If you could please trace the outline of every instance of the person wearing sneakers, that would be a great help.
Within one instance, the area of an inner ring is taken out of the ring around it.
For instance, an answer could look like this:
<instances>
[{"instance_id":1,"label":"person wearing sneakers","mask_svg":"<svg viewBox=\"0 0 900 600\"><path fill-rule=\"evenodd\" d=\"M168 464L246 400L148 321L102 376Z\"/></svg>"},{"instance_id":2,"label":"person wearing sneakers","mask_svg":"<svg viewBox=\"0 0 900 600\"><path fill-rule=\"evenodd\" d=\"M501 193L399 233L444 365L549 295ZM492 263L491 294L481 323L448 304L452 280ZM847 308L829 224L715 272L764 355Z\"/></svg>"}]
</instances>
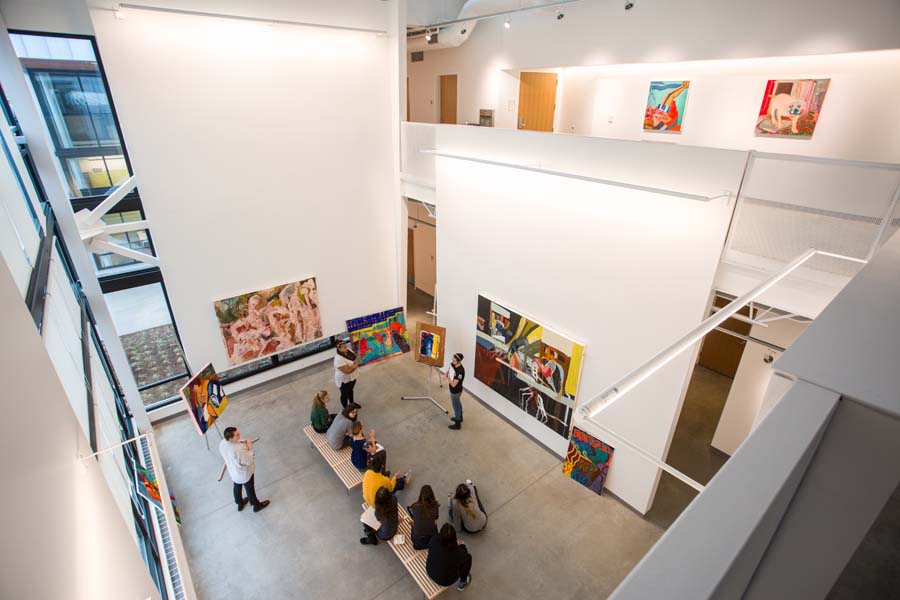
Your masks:
<instances>
[{"instance_id":1,"label":"person wearing sneakers","mask_svg":"<svg viewBox=\"0 0 900 600\"><path fill-rule=\"evenodd\" d=\"M462 386L465 375L465 371L462 364L463 356L461 353L455 353L452 358L450 366L444 375L444 379L448 382L451 401L454 413L453 424L448 429L459 430L463 421L463 413L461 401Z\"/></svg>"},{"instance_id":2,"label":"person wearing sneakers","mask_svg":"<svg viewBox=\"0 0 900 600\"><path fill-rule=\"evenodd\" d=\"M225 461L228 472L233 482L233 493L238 512L242 511L248 502L252 505L254 512L259 512L270 504L269 500L259 501L255 492L254 476L255 468L255 458L251 440L241 440L239 430L234 427L227 427L224 431L224 439L220 442L219 449ZM247 490L247 499L243 498L243 489Z\"/></svg>"},{"instance_id":3,"label":"person wearing sneakers","mask_svg":"<svg viewBox=\"0 0 900 600\"><path fill-rule=\"evenodd\" d=\"M364 502L371 506L375 506L375 497L378 490L382 487L386 487L389 492L401 491L409 481L411 474L410 469L400 476L389 477L389 472L385 473L386 459L386 453L383 451L378 451L369 458L369 469L364 473L362 484L362 494Z\"/></svg>"},{"instance_id":4,"label":"person wearing sneakers","mask_svg":"<svg viewBox=\"0 0 900 600\"><path fill-rule=\"evenodd\" d=\"M428 546L428 554L426 562L426 571L430 578L436 583L443 586L449 586L456 582L457 590L462 591L472 580L470 572L472 564L472 557L462 540L458 540L455 529L450 523L445 523L437 534L432 537Z\"/></svg>"}]
</instances>

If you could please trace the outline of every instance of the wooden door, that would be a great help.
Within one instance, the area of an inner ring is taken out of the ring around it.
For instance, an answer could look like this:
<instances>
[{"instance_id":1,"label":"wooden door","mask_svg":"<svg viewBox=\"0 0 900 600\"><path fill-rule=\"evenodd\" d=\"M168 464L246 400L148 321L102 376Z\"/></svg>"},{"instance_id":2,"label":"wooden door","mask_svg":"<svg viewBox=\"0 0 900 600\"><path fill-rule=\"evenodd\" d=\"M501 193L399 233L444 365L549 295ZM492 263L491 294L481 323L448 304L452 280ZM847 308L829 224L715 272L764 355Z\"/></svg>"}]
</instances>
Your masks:
<instances>
[{"instance_id":1,"label":"wooden door","mask_svg":"<svg viewBox=\"0 0 900 600\"><path fill-rule=\"evenodd\" d=\"M731 378L735 377L746 343L746 341L719 331L714 330L705 337L699 357L698 364ZM749 335L751 324L731 318L722 323L722 327L745 335ZM729 302L725 298L716 297L714 305L720 307L725 305ZM738 313L745 316L749 316L749 307L744 307Z\"/></svg>"},{"instance_id":2,"label":"wooden door","mask_svg":"<svg viewBox=\"0 0 900 600\"><path fill-rule=\"evenodd\" d=\"M520 77L519 96L518 129L525 130L552 132L555 112L555 103L558 77L556 73L545 73L521 72Z\"/></svg>"},{"instance_id":3,"label":"wooden door","mask_svg":"<svg viewBox=\"0 0 900 600\"><path fill-rule=\"evenodd\" d=\"M407 264L408 262L407 271L407 281L409 285L415 285L414 246L414 231L412 228L408 228L408 241Z\"/></svg>"},{"instance_id":4,"label":"wooden door","mask_svg":"<svg viewBox=\"0 0 900 600\"><path fill-rule=\"evenodd\" d=\"M457 75L440 75L440 123L445 124L457 124Z\"/></svg>"}]
</instances>

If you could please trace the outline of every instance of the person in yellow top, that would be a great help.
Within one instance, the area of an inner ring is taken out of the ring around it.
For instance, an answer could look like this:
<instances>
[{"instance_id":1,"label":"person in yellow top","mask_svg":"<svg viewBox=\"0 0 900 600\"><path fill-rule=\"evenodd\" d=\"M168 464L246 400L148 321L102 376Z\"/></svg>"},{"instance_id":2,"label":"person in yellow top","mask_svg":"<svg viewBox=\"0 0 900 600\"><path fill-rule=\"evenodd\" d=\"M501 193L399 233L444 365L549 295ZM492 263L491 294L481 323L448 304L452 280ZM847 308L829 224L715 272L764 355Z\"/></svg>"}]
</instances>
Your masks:
<instances>
[{"instance_id":1,"label":"person in yellow top","mask_svg":"<svg viewBox=\"0 0 900 600\"><path fill-rule=\"evenodd\" d=\"M365 503L376 508L377 515L376 497L380 489L385 487L394 506L394 512L396 512L396 501L393 497L394 492L404 489L410 478L410 470L399 476L389 477L390 473L385 471L386 453L382 450L372 455L368 469L363 476L362 487L362 493ZM360 543L366 545L377 545L378 541L376 530L363 523L365 537L361 538Z\"/></svg>"},{"instance_id":2,"label":"person in yellow top","mask_svg":"<svg viewBox=\"0 0 900 600\"><path fill-rule=\"evenodd\" d=\"M385 471L386 452L380 451L374 454L370 460L369 469L364 473L362 484L362 493L363 499L369 506L374 506L376 493L381 487L385 487L391 492L395 492L403 489L408 481L411 473L408 469L404 474L397 476L389 477L390 473Z\"/></svg>"}]
</instances>

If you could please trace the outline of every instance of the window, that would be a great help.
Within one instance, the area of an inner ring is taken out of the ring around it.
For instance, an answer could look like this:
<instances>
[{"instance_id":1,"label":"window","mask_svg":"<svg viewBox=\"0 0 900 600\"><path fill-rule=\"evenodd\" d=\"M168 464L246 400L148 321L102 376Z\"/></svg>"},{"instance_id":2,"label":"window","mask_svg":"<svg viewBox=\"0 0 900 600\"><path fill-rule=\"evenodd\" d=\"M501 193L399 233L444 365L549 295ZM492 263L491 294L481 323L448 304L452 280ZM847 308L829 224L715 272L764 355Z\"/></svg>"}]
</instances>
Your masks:
<instances>
[{"instance_id":1,"label":"window","mask_svg":"<svg viewBox=\"0 0 900 600\"><path fill-rule=\"evenodd\" d=\"M72 198L106 195L112 188L128 178L130 171L122 145L114 113L93 46L90 39L11 33L11 40L30 80L42 114L51 137Z\"/></svg>"},{"instance_id":2,"label":"window","mask_svg":"<svg viewBox=\"0 0 900 600\"><path fill-rule=\"evenodd\" d=\"M148 254L152 254L148 231L145 229L137 231L111 235L112 243L134 250ZM131 265L140 265L139 261L113 253L94 254L95 265L98 271L108 271L115 268ZM116 224L140 221L143 217L140 211L133 210L123 212L109 213L101 218L107 224Z\"/></svg>"}]
</instances>

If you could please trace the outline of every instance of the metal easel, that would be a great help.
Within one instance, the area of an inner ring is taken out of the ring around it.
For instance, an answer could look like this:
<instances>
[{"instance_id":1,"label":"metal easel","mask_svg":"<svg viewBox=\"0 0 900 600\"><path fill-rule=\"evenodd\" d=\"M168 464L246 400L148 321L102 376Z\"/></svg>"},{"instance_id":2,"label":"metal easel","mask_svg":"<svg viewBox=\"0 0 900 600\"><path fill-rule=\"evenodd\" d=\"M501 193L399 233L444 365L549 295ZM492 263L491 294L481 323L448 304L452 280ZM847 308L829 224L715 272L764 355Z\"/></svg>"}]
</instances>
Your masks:
<instances>
[{"instance_id":1,"label":"metal easel","mask_svg":"<svg viewBox=\"0 0 900 600\"><path fill-rule=\"evenodd\" d=\"M401 396L401 400L428 400L441 410L446 414L449 415L449 411L432 397L430 396L425 395L421 396ZM442 372L437 366L429 365L427 381L430 386L432 375L436 370L439 386L442 389ZM437 299L435 293L432 311L426 311L427 315L431 316L432 320L432 325L436 325L437 315ZM419 343L417 339L415 343Z\"/></svg>"}]
</instances>

